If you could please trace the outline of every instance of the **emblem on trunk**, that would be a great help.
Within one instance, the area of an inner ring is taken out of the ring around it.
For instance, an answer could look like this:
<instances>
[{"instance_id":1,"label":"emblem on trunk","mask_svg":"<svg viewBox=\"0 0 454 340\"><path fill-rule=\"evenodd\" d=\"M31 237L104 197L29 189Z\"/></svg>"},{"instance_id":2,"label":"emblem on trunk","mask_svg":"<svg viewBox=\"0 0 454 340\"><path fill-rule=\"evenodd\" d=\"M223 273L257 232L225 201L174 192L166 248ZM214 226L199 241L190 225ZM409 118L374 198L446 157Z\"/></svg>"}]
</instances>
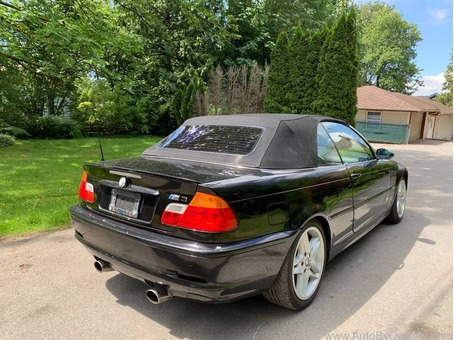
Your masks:
<instances>
[{"instance_id":1,"label":"emblem on trunk","mask_svg":"<svg viewBox=\"0 0 454 340\"><path fill-rule=\"evenodd\" d=\"M119 183L118 181L119 187L124 188L128 186L130 181L129 180L129 179L125 177L121 177L123 178L120 178Z\"/></svg>"}]
</instances>

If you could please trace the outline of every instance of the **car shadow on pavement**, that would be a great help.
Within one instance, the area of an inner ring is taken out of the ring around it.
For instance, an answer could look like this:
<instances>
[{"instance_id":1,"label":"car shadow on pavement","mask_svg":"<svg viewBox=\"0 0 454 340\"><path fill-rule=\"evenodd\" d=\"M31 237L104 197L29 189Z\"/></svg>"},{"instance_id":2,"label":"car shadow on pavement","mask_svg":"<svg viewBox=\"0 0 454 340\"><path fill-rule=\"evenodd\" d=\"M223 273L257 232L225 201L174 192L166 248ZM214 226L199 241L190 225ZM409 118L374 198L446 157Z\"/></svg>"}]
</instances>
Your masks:
<instances>
[{"instance_id":1,"label":"car shadow on pavement","mask_svg":"<svg viewBox=\"0 0 454 340\"><path fill-rule=\"evenodd\" d=\"M157 323L167 328L172 336L182 339L225 339L240 338L244 339L261 338L274 339L278 337L305 339L320 339L329 334L354 314L375 295L393 274L405 267L405 259L418 240L430 245L430 240L420 238L421 231L431 222L426 218L412 209L407 214L405 222L398 225L380 225L351 247L342 253L329 263L319 294L310 307L301 312L294 312L273 305L260 296L226 304L207 304L178 298L174 298L159 305L153 305L146 299L145 292L148 287L145 283L121 274L116 275L106 282L106 286L117 299L119 304L130 307Z\"/></svg>"}]
</instances>

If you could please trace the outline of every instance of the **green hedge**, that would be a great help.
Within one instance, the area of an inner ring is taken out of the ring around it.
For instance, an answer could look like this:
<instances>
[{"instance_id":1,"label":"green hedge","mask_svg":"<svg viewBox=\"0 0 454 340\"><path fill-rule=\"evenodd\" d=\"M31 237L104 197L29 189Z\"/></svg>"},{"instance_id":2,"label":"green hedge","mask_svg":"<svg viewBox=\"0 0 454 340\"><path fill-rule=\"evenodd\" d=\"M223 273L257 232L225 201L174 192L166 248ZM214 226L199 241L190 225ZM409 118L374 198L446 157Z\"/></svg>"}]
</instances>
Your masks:
<instances>
[{"instance_id":1,"label":"green hedge","mask_svg":"<svg viewBox=\"0 0 454 340\"><path fill-rule=\"evenodd\" d=\"M45 116L29 122L29 125L26 129L29 134L34 138L47 139L65 139L78 138L84 136L83 130L83 126L79 123L75 121L65 117L55 116Z\"/></svg>"}]
</instances>

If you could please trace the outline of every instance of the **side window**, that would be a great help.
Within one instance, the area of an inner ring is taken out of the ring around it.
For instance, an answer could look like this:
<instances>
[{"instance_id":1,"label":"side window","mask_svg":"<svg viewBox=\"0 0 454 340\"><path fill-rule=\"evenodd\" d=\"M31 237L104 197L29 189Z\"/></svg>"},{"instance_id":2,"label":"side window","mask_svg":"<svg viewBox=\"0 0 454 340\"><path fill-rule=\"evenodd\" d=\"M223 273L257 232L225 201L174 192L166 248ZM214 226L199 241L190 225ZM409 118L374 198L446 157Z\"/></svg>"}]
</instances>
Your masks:
<instances>
[{"instance_id":1,"label":"side window","mask_svg":"<svg viewBox=\"0 0 454 340\"><path fill-rule=\"evenodd\" d=\"M343 164L336 149L330 137L325 129L319 123L317 131L317 142L318 164L320 166L326 166L330 165Z\"/></svg>"},{"instance_id":2,"label":"side window","mask_svg":"<svg viewBox=\"0 0 454 340\"><path fill-rule=\"evenodd\" d=\"M341 158L344 163L351 163L368 161L373 159L374 157L370 147L365 140L348 126L342 124L331 122L325 122L321 123L328 133L340 154Z\"/></svg>"}]
</instances>

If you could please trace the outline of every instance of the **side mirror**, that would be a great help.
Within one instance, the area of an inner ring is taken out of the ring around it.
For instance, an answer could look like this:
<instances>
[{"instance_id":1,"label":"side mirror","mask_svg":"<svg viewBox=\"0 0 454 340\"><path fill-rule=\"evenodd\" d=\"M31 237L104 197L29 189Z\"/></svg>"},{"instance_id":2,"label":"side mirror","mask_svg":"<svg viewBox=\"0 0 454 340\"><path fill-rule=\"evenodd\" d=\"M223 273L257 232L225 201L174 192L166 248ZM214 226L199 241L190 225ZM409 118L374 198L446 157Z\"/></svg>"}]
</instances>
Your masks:
<instances>
[{"instance_id":1,"label":"side mirror","mask_svg":"<svg viewBox=\"0 0 454 340\"><path fill-rule=\"evenodd\" d=\"M394 153L393 153L387 149L381 148L376 150L376 155L378 159L392 159L390 158L394 157Z\"/></svg>"}]
</instances>

